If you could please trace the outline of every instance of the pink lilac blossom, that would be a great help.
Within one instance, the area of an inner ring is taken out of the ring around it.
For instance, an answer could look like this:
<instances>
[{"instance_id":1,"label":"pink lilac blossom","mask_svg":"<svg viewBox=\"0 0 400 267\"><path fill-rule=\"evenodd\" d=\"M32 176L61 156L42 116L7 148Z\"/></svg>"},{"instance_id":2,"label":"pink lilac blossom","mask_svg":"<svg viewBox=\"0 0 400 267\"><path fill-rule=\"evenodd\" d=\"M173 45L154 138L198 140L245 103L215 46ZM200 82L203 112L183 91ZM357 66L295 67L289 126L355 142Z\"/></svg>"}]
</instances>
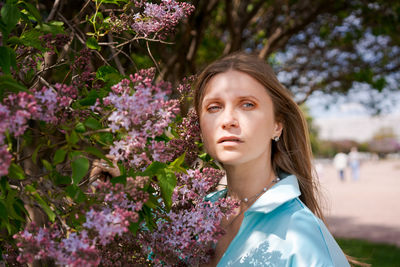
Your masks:
<instances>
[{"instance_id":1,"label":"pink lilac blossom","mask_svg":"<svg viewBox=\"0 0 400 267\"><path fill-rule=\"evenodd\" d=\"M152 232L148 232L145 239L142 242L148 246L143 246L144 253L151 253L155 263L165 266L185 265L190 266L195 266L208 261L212 251L212 245L215 244L224 232L220 224L222 218L233 214L235 208L238 207L238 202L228 198L221 199L213 203L204 200L205 196L213 190L224 174L222 171L211 168L204 168L202 171L198 170L187 170L187 174L181 174L177 175L177 185L174 190L172 199L173 203L171 211L167 215L167 219L162 219L157 221L157 228Z\"/></svg>"},{"instance_id":2,"label":"pink lilac blossom","mask_svg":"<svg viewBox=\"0 0 400 267\"><path fill-rule=\"evenodd\" d=\"M44 60L43 53L39 50L35 48L30 47L26 47L22 45L19 45L16 50L16 54L17 58L22 59L17 61L18 68L21 74L28 75L29 71L34 70L36 71L41 64L42 64Z\"/></svg>"},{"instance_id":3,"label":"pink lilac blossom","mask_svg":"<svg viewBox=\"0 0 400 267\"><path fill-rule=\"evenodd\" d=\"M107 97L103 99L103 104L112 106L115 110L108 116L109 126L113 132L119 131L125 132L125 136L121 140L115 141L110 150L109 154L113 156L118 160L125 160L130 167L139 168L145 167L153 161L169 162L173 157L174 153L168 152L167 145L164 141L147 140L161 136L179 111L177 100L167 100L167 96L171 91L171 85L165 82L161 82L153 84L154 73L154 69L143 70L113 86L112 91Z\"/></svg>"},{"instance_id":4,"label":"pink lilac blossom","mask_svg":"<svg viewBox=\"0 0 400 267\"><path fill-rule=\"evenodd\" d=\"M22 252L17 258L18 263L30 263L35 260L44 259L54 259L56 264L64 266L96 266L99 264L100 260L98 253L92 240L89 239L86 230L79 233L70 233L67 238L63 238L63 234L56 225L52 225L48 228L41 227L39 228L32 224L27 229L15 235L14 238L20 241L16 244Z\"/></svg>"},{"instance_id":5,"label":"pink lilac blossom","mask_svg":"<svg viewBox=\"0 0 400 267\"><path fill-rule=\"evenodd\" d=\"M142 14L135 14L134 18L134 22L131 26L134 31L145 36L150 35L148 34L156 33L162 30L167 33L171 31L177 24L180 20L184 18L188 15L194 10L193 6L187 3L183 3L172 0L162 0L160 4L146 3L144 5L144 10ZM162 35L159 37L163 37Z\"/></svg>"},{"instance_id":6,"label":"pink lilac blossom","mask_svg":"<svg viewBox=\"0 0 400 267\"><path fill-rule=\"evenodd\" d=\"M10 109L8 121L10 122L8 126L9 128L9 132L15 136L19 136L23 134L28 127L27 123L29 119L37 114L37 103L35 98L31 95L26 92L20 92L17 94L12 94L8 95L8 97L4 99L4 104L8 107L9 111Z\"/></svg>"},{"instance_id":7,"label":"pink lilac blossom","mask_svg":"<svg viewBox=\"0 0 400 267\"><path fill-rule=\"evenodd\" d=\"M182 122L178 125L176 130L178 134L178 138L172 139L169 143L171 150L175 151L177 157L185 152L185 160L188 165L192 165L195 161L197 159L199 150L197 143L201 141L200 134L200 129L198 117L196 113L193 109L190 109L186 117L183 118Z\"/></svg>"},{"instance_id":8,"label":"pink lilac blossom","mask_svg":"<svg viewBox=\"0 0 400 267\"><path fill-rule=\"evenodd\" d=\"M50 33L39 37L39 38L43 43L43 45L47 50L50 55L52 55L56 53L58 51L66 44L67 44L70 39L68 35L62 34L56 34L54 35Z\"/></svg>"},{"instance_id":9,"label":"pink lilac blossom","mask_svg":"<svg viewBox=\"0 0 400 267\"><path fill-rule=\"evenodd\" d=\"M83 229L79 233L70 232L66 238L55 223L47 227L36 227L33 223L24 230L13 237L18 240L18 246L21 252L17 260L21 263L30 263L36 259L51 259L55 260L56 264L71 266L96 266L100 264L102 251L109 244L113 242L115 238L127 237L128 227L130 223L138 222L139 217L137 212L141 210L144 204L148 199L148 193L142 190L148 182L149 177L141 177L139 176L134 179L128 176L125 186L121 184L112 185L109 181L104 182L97 181L92 192L102 205L92 207L89 211L85 213L86 221L83 225Z\"/></svg>"},{"instance_id":10,"label":"pink lilac blossom","mask_svg":"<svg viewBox=\"0 0 400 267\"><path fill-rule=\"evenodd\" d=\"M148 246L142 246L147 253L152 252L154 260L159 260L162 265L171 266L178 264L184 264L188 266L195 266L208 261L212 251L212 247L218 240L223 235L224 231L220 224L223 217L232 215L234 210L238 206L237 202L228 198L219 200L214 203L203 201L191 206L187 209L172 210L168 215L168 220L161 220L157 222L157 227L153 232L149 233L149 237L142 242Z\"/></svg>"},{"instance_id":11,"label":"pink lilac blossom","mask_svg":"<svg viewBox=\"0 0 400 267\"><path fill-rule=\"evenodd\" d=\"M4 105L0 104L0 145L4 144L5 133L9 127L10 123L10 111L8 107Z\"/></svg>"},{"instance_id":12,"label":"pink lilac blossom","mask_svg":"<svg viewBox=\"0 0 400 267\"><path fill-rule=\"evenodd\" d=\"M143 8L142 13L133 13L129 14L123 13L119 17L113 14L111 16L111 28L114 32L121 33L122 31L133 30L139 36L149 37L150 35L162 39L166 37L173 29L177 25L179 21L185 18L193 12L194 6L190 4L173 0L163 0L158 4L141 1L135 1L136 7Z\"/></svg>"},{"instance_id":13,"label":"pink lilac blossom","mask_svg":"<svg viewBox=\"0 0 400 267\"><path fill-rule=\"evenodd\" d=\"M113 240L115 235L121 235L128 231L129 221L125 219L126 215L124 211L120 210L111 210L109 207L100 211L96 211L92 209L86 213L86 222L82 225L85 227L97 231L98 235L99 242L101 245L105 245Z\"/></svg>"},{"instance_id":14,"label":"pink lilac blossom","mask_svg":"<svg viewBox=\"0 0 400 267\"><path fill-rule=\"evenodd\" d=\"M71 67L71 71L72 70L79 73L79 75L74 76L73 80L72 81L72 85L76 88L89 87L89 83L93 81L95 77L95 73L92 71L90 61L92 53L92 51L88 48L83 48L79 53L79 57L75 58L74 63Z\"/></svg>"},{"instance_id":15,"label":"pink lilac blossom","mask_svg":"<svg viewBox=\"0 0 400 267\"><path fill-rule=\"evenodd\" d=\"M32 118L44 121L48 123L57 124L64 120L70 113L67 109L78 96L78 90L73 86L69 86L65 84L60 84L58 83L54 85L54 88L50 88L44 87L40 90L32 90L35 98L38 104L38 110L37 114Z\"/></svg>"},{"instance_id":16,"label":"pink lilac blossom","mask_svg":"<svg viewBox=\"0 0 400 267\"><path fill-rule=\"evenodd\" d=\"M8 174L8 169L11 163L12 157L10 153L9 153L7 149L7 145L0 145L0 177Z\"/></svg>"}]
</instances>

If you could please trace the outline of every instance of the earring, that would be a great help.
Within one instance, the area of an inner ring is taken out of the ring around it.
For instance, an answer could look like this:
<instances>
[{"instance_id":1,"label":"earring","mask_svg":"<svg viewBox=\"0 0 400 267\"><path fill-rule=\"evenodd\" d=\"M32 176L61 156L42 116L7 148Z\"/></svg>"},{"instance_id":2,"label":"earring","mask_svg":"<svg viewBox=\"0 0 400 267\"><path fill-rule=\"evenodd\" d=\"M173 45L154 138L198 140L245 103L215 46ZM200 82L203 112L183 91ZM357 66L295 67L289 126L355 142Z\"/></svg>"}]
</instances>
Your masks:
<instances>
[{"instance_id":1,"label":"earring","mask_svg":"<svg viewBox=\"0 0 400 267\"><path fill-rule=\"evenodd\" d=\"M276 136L272 139L276 142L278 142L280 138L280 136Z\"/></svg>"}]
</instances>

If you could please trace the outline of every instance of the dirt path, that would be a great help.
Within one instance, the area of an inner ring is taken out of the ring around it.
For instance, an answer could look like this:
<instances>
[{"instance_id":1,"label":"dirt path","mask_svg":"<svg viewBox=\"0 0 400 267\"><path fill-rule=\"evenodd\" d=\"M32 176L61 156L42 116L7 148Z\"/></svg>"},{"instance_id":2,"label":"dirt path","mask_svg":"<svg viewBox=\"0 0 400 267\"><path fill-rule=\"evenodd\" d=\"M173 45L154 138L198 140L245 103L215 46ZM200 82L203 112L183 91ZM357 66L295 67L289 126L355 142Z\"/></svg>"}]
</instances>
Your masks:
<instances>
[{"instance_id":1,"label":"dirt path","mask_svg":"<svg viewBox=\"0 0 400 267\"><path fill-rule=\"evenodd\" d=\"M351 180L351 175L350 170L346 170L346 182L341 182L338 177L336 171L330 163L323 164L323 169L320 176L321 190L326 202L325 209L328 225L332 233L337 237L356 238L379 242L394 244L400 247L400 160L385 160L383 161L370 161L362 163L360 174L360 180L356 181Z\"/></svg>"}]
</instances>

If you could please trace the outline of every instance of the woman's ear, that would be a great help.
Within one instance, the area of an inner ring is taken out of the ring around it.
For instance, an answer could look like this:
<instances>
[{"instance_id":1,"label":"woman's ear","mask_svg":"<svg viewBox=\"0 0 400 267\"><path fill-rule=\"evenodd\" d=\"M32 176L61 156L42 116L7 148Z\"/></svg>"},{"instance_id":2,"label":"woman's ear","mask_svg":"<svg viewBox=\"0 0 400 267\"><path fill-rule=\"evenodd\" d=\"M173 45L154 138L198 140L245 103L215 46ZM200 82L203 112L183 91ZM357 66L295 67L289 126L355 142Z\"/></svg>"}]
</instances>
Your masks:
<instances>
[{"instance_id":1,"label":"woman's ear","mask_svg":"<svg viewBox=\"0 0 400 267\"><path fill-rule=\"evenodd\" d=\"M279 122L275 122L274 130L272 138L273 140L276 137L280 138L279 137L281 136L283 128L283 123Z\"/></svg>"}]
</instances>

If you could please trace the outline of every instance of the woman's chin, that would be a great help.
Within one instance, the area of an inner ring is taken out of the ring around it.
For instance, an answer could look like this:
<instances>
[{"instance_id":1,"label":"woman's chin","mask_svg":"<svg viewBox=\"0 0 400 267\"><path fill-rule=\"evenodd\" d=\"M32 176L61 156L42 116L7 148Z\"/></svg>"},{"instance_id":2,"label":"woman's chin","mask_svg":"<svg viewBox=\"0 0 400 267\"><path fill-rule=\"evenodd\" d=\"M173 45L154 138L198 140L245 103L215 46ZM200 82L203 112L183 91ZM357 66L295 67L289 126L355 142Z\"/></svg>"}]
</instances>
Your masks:
<instances>
[{"instance_id":1,"label":"woman's chin","mask_svg":"<svg viewBox=\"0 0 400 267\"><path fill-rule=\"evenodd\" d=\"M243 160L243 154L240 154L240 156L237 152L237 154L230 153L229 155L218 155L218 157L216 157L217 160L225 166L231 165L235 165L240 164Z\"/></svg>"}]
</instances>

